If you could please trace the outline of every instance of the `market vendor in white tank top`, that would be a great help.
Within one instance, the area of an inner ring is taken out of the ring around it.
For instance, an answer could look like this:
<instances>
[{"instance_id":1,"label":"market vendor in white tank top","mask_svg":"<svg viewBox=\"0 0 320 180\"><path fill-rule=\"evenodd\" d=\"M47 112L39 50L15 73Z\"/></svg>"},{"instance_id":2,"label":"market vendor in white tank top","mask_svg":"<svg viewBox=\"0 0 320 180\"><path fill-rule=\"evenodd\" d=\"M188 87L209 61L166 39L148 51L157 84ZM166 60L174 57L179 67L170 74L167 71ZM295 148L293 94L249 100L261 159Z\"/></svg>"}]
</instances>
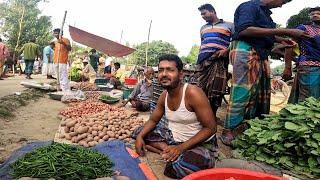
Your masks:
<instances>
[{"instance_id":1,"label":"market vendor in white tank top","mask_svg":"<svg viewBox=\"0 0 320 180\"><path fill-rule=\"evenodd\" d=\"M163 91L158 100L156 108L152 113L149 120L143 126L136 129L133 133L132 137L136 139L135 145L138 155L144 155L145 149L161 154L162 159L168 162L164 171L165 175L172 178L180 179L193 172L214 167L215 159L217 156L217 146L215 134L217 129L216 125L216 121L207 97L203 91L199 87L192 85L183 83L182 61L178 56L169 54L159 57L158 74L158 82L167 91ZM168 120L168 127L161 126L159 122L164 114Z\"/></svg>"}]
</instances>

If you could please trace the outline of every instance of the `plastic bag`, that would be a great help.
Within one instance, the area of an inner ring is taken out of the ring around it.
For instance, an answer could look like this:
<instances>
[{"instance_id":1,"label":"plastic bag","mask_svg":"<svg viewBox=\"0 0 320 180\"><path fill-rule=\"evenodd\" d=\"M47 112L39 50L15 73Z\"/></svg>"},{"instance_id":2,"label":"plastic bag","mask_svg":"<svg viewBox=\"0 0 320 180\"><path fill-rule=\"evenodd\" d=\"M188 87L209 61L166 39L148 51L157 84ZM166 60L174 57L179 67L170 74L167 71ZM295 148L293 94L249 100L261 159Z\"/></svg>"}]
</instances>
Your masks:
<instances>
[{"instance_id":1,"label":"plastic bag","mask_svg":"<svg viewBox=\"0 0 320 180\"><path fill-rule=\"evenodd\" d=\"M86 99L84 92L80 90L76 90L78 91L70 91L64 92L64 93L61 99L62 102L69 102L78 101L82 101Z\"/></svg>"}]
</instances>

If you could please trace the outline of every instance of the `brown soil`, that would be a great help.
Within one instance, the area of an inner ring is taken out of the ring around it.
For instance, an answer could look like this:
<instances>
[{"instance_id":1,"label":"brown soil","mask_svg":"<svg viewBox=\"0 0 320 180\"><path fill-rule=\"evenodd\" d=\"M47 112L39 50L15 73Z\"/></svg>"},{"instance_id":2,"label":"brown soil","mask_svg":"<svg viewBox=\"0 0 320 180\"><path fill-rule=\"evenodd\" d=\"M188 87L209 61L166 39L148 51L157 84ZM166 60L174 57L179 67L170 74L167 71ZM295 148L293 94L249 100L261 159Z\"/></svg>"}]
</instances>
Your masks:
<instances>
[{"instance_id":1,"label":"brown soil","mask_svg":"<svg viewBox=\"0 0 320 180\"><path fill-rule=\"evenodd\" d=\"M14 113L15 117L11 119L3 120L5 119L0 119L0 164L9 157L11 153L22 146L28 142L37 141L53 140L55 134L58 128L60 121L57 116L59 111L65 106L63 103L49 99L47 98L42 98L34 102L30 102L26 107L21 107Z\"/></svg>"}]
</instances>

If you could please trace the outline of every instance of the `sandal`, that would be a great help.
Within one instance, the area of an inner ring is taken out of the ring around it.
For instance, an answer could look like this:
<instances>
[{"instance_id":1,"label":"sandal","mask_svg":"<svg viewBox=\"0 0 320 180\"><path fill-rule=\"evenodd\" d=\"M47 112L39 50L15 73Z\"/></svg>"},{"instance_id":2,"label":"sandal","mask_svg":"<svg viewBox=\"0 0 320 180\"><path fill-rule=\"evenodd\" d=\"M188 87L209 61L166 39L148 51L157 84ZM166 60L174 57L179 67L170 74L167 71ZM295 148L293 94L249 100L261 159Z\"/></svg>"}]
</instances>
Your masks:
<instances>
[{"instance_id":1,"label":"sandal","mask_svg":"<svg viewBox=\"0 0 320 180\"><path fill-rule=\"evenodd\" d=\"M220 137L221 142L226 145L229 146L231 146L231 143L235 138L231 130L227 129L224 129Z\"/></svg>"}]
</instances>

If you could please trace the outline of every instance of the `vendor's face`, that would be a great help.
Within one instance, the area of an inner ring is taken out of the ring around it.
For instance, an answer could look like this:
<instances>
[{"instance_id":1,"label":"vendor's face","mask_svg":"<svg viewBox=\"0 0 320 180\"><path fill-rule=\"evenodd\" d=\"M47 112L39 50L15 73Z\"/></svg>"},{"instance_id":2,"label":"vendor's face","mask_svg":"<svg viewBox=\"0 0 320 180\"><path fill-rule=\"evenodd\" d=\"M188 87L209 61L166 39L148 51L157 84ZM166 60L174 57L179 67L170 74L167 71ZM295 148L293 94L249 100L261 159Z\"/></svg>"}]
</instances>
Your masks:
<instances>
[{"instance_id":1,"label":"vendor's face","mask_svg":"<svg viewBox=\"0 0 320 180\"><path fill-rule=\"evenodd\" d=\"M320 23L320 11L312 11L310 14L310 18L312 22L319 23Z\"/></svg>"},{"instance_id":2,"label":"vendor's face","mask_svg":"<svg viewBox=\"0 0 320 180\"><path fill-rule=\"evenodd\" d=\"M54 33L53 31L54 38L55 36L58 40L59 38L59 32L55 31Z\"/></svg>"},{"instance_id":3,"label":"vendor's face","mask_svg":"<svg viewBox=\"0 0 320 180\"><path fill-rule=\"evenodd\" d=\"M213 12L211 12L207 10L201 10L201 15L203 19L207 22L213 22L213 20L214 16L215 16L217 15Z\"/></svg>"},{"instance_id":4,"label":"vendor's face","mask_svg":"<svg viewBox=\"0 0 320 180\"><path fill-rule=\"evenodd\" d=\"M154 72L149 70L145 73L145 75L146 79L150 80L151 79L154 77Z\"/></svg>"},{"instance_id":5,"label":"vendor's face","mask_svg":"<svg viewBox=\"0 0 320 180\"><path fill-rule=\"evenodd\" d=\"M182 77L182 72L181 72L177 69L176 64L174 61L170 61L164 60L159 63L159 65L158 80L162 87L163 87L166 89L173 89L177 87L179 85L181 77Z\"/></svg>"}]
</instances>

